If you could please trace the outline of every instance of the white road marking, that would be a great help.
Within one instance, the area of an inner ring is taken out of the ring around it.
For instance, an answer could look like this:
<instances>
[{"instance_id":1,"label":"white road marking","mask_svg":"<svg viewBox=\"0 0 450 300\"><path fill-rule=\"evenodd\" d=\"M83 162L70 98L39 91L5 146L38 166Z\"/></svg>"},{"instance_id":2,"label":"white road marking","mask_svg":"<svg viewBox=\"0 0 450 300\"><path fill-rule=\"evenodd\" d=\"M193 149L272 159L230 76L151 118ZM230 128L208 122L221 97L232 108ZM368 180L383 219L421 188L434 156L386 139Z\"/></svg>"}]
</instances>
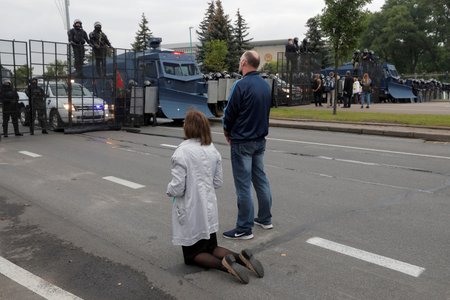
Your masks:
<instances>
[{"instance_id":1,"label":"white road marking","mask_svg":"<svg viewBox=\"0 0 450 300\"><path fill-rule=\"evenodd\" d=\"M374 152L386 153L404 155L421 157L430 158L434 158L441 159L450 160L450 156L441 156L415 153L396 151L387 150L381 149L377 149L358 147L339 145L335 144L331 144L311 142L282 139L272 138L266 138L269 140L285 142L290 142L292 143L303 144L321 146L340 148L352 149L353 150L358 150Z\"/></svg>"},{"instance_id":2,"label":"white road marking","mask_svg":"<svg viewBox=\"0 0 450 300\"><path fill-rule=\"evenodd\" d=\"M145 187L145 185L143 185L126 180L112 176L106 176L108 177L103 177L103 179L119 184L126 186L133 189L137 189Z\"/></svg>"},{"instance_id":3,"label":"white road marking","mask_svg":"<svg viewBox=\"0 0 450 300\"><path fill-rule=\"evenodd\" d=\"M35 158L40 157L41 157L43 156L32 152L26 151L19 151L19 153Z\"/></svg>"},{"instance_id":4,"label":"white road marking","mask_svg":"<svg viewBox=\"0 0 450 300\"><path fill-rule=\"evenodd\" d=\"M179 146L175 145L165 144L160 144L160 146L165 147L172 148L176 148Z\"/></svg>"},{"instance_id":5,"label":"white road marking","mask_svg":"<svg viewBox=\"0 0 450 300\"><path fill-rule=\"evenodd\" d=\"M82 299L64 290L25 270L7 260L0 256L0 273L37 294L42 297L49 300L82 300Z\"/></svg>"},{"instance_id":6,"label":"white road marking","mask_svg":"<svg viewBox=\"0 0 450 300\"><path fill-rule=\"evenodd\" d=\"M419 277L425 270L425 268L420 267L407 263L372 253L362 250L351 247L341 244L317 237L314 237L307 240L306 242L310 244L314 245L333 251L356 258L362 260L384 267L409 275L415 277Z\"/></svg>"}]
</instances>

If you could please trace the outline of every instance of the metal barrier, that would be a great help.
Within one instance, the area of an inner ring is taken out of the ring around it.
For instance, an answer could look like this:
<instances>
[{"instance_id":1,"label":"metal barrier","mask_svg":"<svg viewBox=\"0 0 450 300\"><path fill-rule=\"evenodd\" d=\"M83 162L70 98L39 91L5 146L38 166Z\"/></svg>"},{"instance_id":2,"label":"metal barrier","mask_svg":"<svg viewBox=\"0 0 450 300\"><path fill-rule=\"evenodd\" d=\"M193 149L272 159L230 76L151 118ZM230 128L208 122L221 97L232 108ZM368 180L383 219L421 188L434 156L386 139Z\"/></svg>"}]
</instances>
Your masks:
<instances>
[{"instance_id":1,"label":"metal barrier","mask_svg":"<svg viewBox=\"0 0 450 300\"><path fill-rule=\"evenodd\" d=\"M303 53L295 54L287 58L284 52L277 52L277 73L279 76L275 78L274 89L274 98L276 102L276 105L300 105L309 104L313 98L313 95L311 85L313 74L320 73L321 68L321 55L314 53Z\"/></svg>"}]
</instances>

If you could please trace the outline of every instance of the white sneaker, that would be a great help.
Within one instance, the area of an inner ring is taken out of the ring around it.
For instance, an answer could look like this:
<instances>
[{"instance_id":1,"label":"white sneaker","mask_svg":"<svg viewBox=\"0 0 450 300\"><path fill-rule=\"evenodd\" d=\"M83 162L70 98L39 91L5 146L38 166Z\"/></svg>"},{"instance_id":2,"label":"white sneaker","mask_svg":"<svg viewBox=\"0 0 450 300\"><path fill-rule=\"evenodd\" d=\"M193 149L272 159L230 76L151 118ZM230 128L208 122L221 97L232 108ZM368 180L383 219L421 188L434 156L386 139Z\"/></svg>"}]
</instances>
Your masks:
<instances>
[{"instance_id":1,"label":"white sneaker","mask_svg":"<svg viewBox=\"0 0 450 300\"><path fill-rule=\"evenodd\" d=\"M271 229L273 228L273 224L263 224L258 222L254 220L254 224L255 224L263 228L264 229L269 230L267 229Z\"/></svg>"}]
</instances>

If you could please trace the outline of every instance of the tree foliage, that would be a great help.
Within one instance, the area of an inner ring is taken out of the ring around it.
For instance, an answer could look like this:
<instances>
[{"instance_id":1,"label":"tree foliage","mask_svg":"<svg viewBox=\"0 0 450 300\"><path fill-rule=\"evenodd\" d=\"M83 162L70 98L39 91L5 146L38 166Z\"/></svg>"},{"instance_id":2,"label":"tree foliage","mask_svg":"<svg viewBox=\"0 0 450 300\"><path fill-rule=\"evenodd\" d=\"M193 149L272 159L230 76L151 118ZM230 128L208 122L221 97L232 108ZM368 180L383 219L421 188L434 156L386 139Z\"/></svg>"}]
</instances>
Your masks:
<instances>
[{"instance_id":1,"label":"tree foliage","mask_svg":"<svg viewBox=\"0 0 450 300\"><path fill-rule=\"evenodd\" d=\"M208 7L206 11L204 19L202 21L199 26L199 30L196 30L196 31L200 45L198 46L197 55L197 59L202 62L205 58L205 44L209 41L211 40L209 27L214 16L215 12L215 5L214 1L212 1L208 3Z\"/></svg>"},{"instance_id":2,"label":"tree foliage","mask_svg":"<svg viewBox=\"0 0 450 300\"><path fill-rule=\"evenodd\" d=\"M371 2L371 0L325 0L325 6L321 18L320 17L321 28L325 36L327 36L332 47L334 56L334 63L336 67L340 64L340 60L348 58L353 49L356 47L358 39L361 33L361 28L364 17L363 7L367 4Z\"/></svg>"},{"instance_id":3,"label":"tree foliage","mask_svg":"<svg viewBox=\"0 0 450 300\"><path fill-rule=\"evenodd\" d=\"M213 40L205 43L205 52L204 67L207 72L220 71L226 70L227 66L227 62L226 61L228 52L227 45L226 41L220 40Z\"/></svg>"},{"instance_id":4,"label":"tree foliage","mask_svg":"<svg viewBox=\"0 0 450 300\"><path fill-rule=\"evenodd\" d=\"M309 50L315 53L319 54L322 60L322 64L324 67L329 65L329 55L330 51L329 47L326 45L321 28L320 15L311 18L307 20L306 26L308 29L305 35L309 43Z\"/></svg>"},{"instance_id":5,"label":"tree foliage","mask_svg":"<svg viewBox=\"0 0 450 300\"><path fill-rule=\"evenodd\" d=\"M48 65L47 65L46 69L47 69L44 75L47 78L53 79L58 78L56 77L62 78L66 77L68 74L67 69L67 65L64 61L56 60L56 63L52 63Z\"/></svg>"},{"instance_id":6,"label":"tree foliage","mask_svg":"<svg viewBox=\"0 0 450 300\"><path fill-rule=\"evenodd\" d=\"M234 25L233 32L235 47L232 59L237 62L236 65L238 68L238 62L241 55L246 51L252 49L250 45L250 41L253 40L252 38L248 39L247 37L249 36L248 29L249 29L248 25L238 9L236 15L236 19ZM236 72L236 69L232 70Z\"/></svg>"},{"instance_id":7,"label":"tree foliage","mask_svg":"<svg viewBox=\"0 0 450 300\"><path fill-rule=\"evenodd\" d=\"M363 33L361 37L361 44L374 50L381 58L394 64L401 73L447 71L450 67L449 45L450 27L450 3L445 0L387 0L381 11L370 15L368 19L367 29Z\"/></svg>"},{"instance_id":8,"label":"tree foliage","mask_svg":"<svg viewBox=\"0 0 450 300\"><path fill-rule=\"evenodd\" d=\"M14 83L18 86L16 87L19 88L26 87L28 84L29 77L31 73L30 70L30 69L27 64L26 64L16 68L14 74L16 82Z\"/></svg>"},{"instance_id":9,"label":"tree foliage","mask_svg":"<svg viewBox=\"0 0 450 300\"><path fill-rule=\"evenodd\" d=\"M227 52L225 62L225 67L219 70L213 70L216 71L221 71L225 70L230 71L236 71L238 68L239 57L244 51L250 48L249 43L251 39L247 39L248 33L248 26L238 9L237 18L235 22L235 27L232 26L232 22L228 15L225 14L221 0L212 1L208 3L208 7L204 18L200 24L197 32L201 46L198 46L197 59L201 62L206 59L206 43L213 41L224 41L227 48Z\"/></svg>"},{"instance_id":10,"label":"tree foliage","mask_svg":"<svg viewBox=\"0 0 450 300\"><path fill-rule=\"evenodd\" d=\"M142 13L142 16L141 21L139 24L139 29L136 33L135 39L134 43L131 44L133 50L136 51L143 51L148 49L149 47L149 39L152 37L152 33L148 26L148 21L144 13Z\"/></svg>"}]
</instances>

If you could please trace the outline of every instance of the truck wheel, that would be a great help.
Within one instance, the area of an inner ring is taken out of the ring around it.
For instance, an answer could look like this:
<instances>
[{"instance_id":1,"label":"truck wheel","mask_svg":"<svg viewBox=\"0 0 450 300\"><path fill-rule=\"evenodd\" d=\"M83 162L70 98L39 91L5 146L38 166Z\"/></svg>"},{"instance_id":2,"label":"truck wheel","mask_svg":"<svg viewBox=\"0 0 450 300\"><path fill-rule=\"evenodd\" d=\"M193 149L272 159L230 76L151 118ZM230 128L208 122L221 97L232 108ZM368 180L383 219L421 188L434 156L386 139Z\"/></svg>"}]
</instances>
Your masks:
<instances>
[{"instance_id":1,"label":"truck wheel","mask_svg":"<svg viewBox=\"0 0 450 300\"><path fill-rule=\"evenodd\" d=\"M54 110L51 110L49 118L49 124L50 128L54 131L59 131L63 129L64 123L63 123L57 110L53 109Z\"/></svg>"}]
</instances>

